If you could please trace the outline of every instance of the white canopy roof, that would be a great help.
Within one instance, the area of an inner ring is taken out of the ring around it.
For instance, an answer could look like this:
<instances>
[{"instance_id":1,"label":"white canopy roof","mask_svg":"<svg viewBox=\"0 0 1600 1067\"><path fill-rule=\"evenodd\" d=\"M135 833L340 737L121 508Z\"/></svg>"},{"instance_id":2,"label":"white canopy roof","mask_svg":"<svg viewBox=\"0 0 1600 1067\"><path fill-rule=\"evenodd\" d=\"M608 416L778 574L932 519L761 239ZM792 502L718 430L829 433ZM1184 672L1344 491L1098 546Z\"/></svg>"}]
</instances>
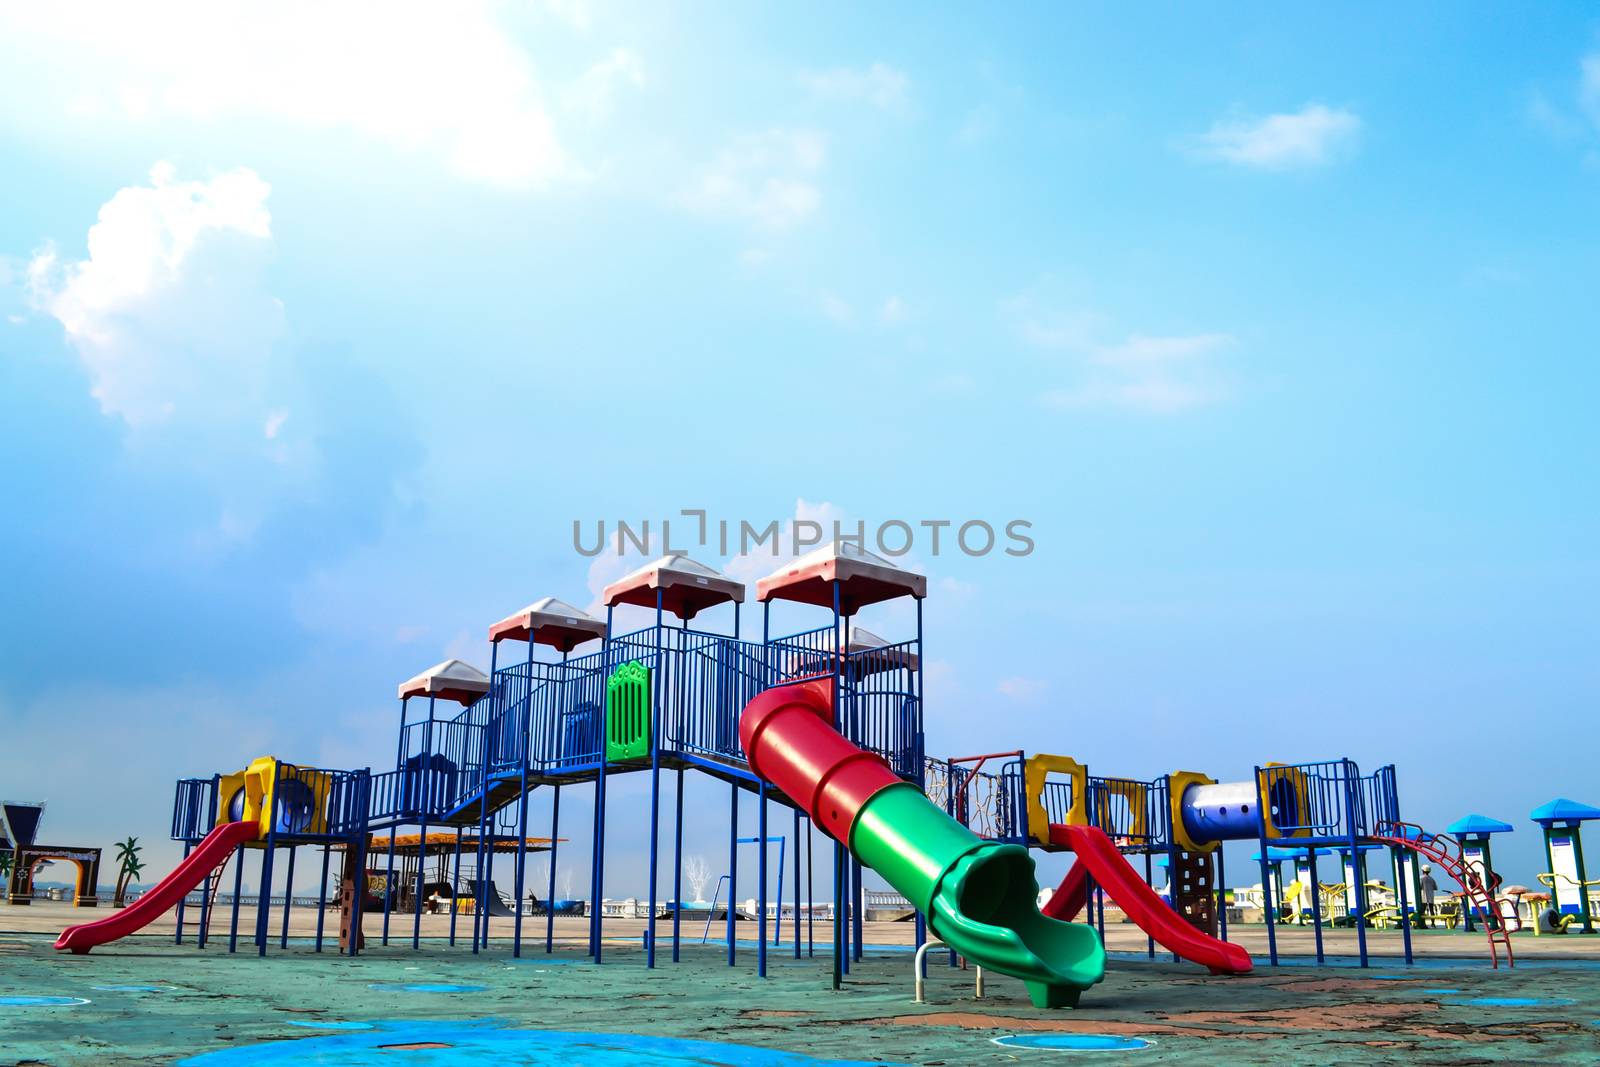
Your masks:
<instances>
[{"instance_id":1,"label":"white canopy roof","mask_svg":"<svg viewBox=\"0 0 1600 1067\"><path fill-rule=\"evenodd\" d=\"M490 690L490 679L484 672L458 659L449 659L433 666L399 685L398 694L400 699L416 696L429 696L453 700L468 705Z\"/></svg>"},{"instance_id":2,"label":"white canopy roof","mask_svg":"<svg viewBox=\"0 0 1600 1067\"><path fill-rule=\"evenodd\" d=\"M528 640L551 645L565 652L588 640L604 638L607 629L604 622L565 602L553 597L544 597L494 624L489 631L490 642L507 639Z\"/></svg>"},{"instance_id":3,"label":"white canopy roof","mask_svg":"<svg viewBox=\"0 0 1600 1067\"><path fill-rule=\"evenodd\" d=\"M605 587L601 598L607 605L628 604L652 608L656 606L658 589L664 609L686 619L708 607L727 602L742 603L745 597L744 584L680 553L668 553L646 564Z\"/></svg>"},{"instance_id":4,"label":"white canopy roof","mask_svg":"<svg viewBox=\"0 0 1600 1067\"><path fill-rule=\"evenodd\" d=\"M927 578L898 566L881 556L848 542L837 541L822 546L784 565L757 583L757 600L763 602L774 598L832 607L833 583L839 583L843 613L848 615L867 605L908 595L920 598L926 596Z\"/></svg>"}]
</instances>

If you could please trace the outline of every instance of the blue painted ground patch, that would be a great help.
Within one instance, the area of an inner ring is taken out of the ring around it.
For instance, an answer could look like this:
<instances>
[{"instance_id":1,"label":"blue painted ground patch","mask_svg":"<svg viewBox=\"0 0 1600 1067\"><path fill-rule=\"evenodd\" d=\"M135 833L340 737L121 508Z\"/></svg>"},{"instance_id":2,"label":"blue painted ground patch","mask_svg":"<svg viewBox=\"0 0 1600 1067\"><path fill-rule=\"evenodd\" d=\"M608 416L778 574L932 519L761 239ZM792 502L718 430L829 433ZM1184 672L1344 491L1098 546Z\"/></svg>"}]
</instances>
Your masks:
<instances>
[{"instance_id":1,"label":"blue painted ground patch","mask_svg":"<svg viewBox=\"0 0 1600 1067\"><path fill-rule=\"evenodd\" d=\"M369 988L377 991L431 993L465 993L485 991L488 987L480 984L461 984L417 982L419 983L370 983Z\"/></svg>"},{"instance_id":2,"label":"blue painted ground patch","mask_svg":"<svg viewBox=\"0 0 1600 1067\"><path fill-rule=\"evenodd\" d=\"M1152 1046L1154 1042L1147 1039L1114 1035L1043 1033L1039 1034L1012 1035L992 1039L993 1043L1004 1047L1075 1052L1112 1052L1141 1050Z\"/></svg>"},{"instance_id":3,"label":"blue painted ground patch","mask_svg":"<svg viewBox=\"0 0 1600 1067\"><path fill-rule=\"evenodd\" d=\"M368 1030L373 1028L372 1023L347 1021L337 1021L291 1020L289 1025L305 1028L325 1029L351 1031Z\"/></svg>"},{"instance_id":4,"label":"blue painted ground patch","mask_svg":"<svg viewBox=\"0 0 1600 1067\"><path fill-rule=\"evenodd\" d=\"M1570 1005L1576 1002L1570 998L1555 997L1547 998L1515 997L1478 997L1463 1000L1449 1002L1453 1004L1492 1007L1533 1007Z\"/></svg>"},{"instance_id":5,"label":"blue painted ground patch","mask_svg":"<svg viewBox=\"0 0 1600 1067\"><path fill-rule=\"evenodd\" d=\"M1459 994L1463 991L1455 988L1425 988L1417 991L1424 994L1440 995Z\"/></svg>"},{"instance_id":6,"label":"blue painted ground patch","mask_svg":"<svg viewBox=\"0 0 1600 1067\"><path fill-rule=\"evenodd\" d=\"M402 1053L405 1064L449 1064L468 1062L485 1067L528 1065L538 1067L581 1063L589 1067L636 1067L641 1063L709 1067L714 1064L735 1067L868 1067L865 1063L819 1059L803 1054L736 1044L638 1035L510 1029L498 1022L388 1021L366 1032L331 1034L241 1046L193 1056L178 1062L195 1067L230 1067L247 1064L370 1064L390 1053Z\"/></svg>"},{"instance_id":7,"label":"blue painted ground patch","mask_svg":"<svg viewBox=\"0 0 1600 1067\"><path fill-rule=\"evenodd\" d=\"M91 1003L88 999L74 997L60 996L5 995L0 997L0 1005L22 1007L50 1007L77 1006Z\"/></svg>"}]
</instances>

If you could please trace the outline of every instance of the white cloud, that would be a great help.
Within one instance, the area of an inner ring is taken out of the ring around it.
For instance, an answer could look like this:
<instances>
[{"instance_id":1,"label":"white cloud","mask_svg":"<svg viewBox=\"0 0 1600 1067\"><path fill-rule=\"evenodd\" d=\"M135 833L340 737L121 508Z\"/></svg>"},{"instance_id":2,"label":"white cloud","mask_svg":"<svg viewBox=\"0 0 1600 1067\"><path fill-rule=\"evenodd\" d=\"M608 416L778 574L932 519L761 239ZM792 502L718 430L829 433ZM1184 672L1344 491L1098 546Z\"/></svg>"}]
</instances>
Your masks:
<instances>
[{"instance_id":1,"label":"white cloud","mask_svg":"<svg viewBox=\"0 0 1600 1067\"><path fill-rule=\"evenodd\" d=\"M1350 110L1332 108L1319 104L1308 104L1297 112L1273 114L1260 118L1230 118L1219 120L1198 139L1194 149L1201 155L1237 165L1274 170L1314 167L1328 163L1352 146L1362 127L1362 120Z\"/></svg>"},{"instance_id":2,"label":"white cloud","mask_svg":"<svg viewBox=\"0 0 1600 1067\"><path fill-rule=\"evenodd\" d=\"M262 408L253 425L268 425L267 437L277 436L261 403L272 390L272 346L284 329L283 308L262 283L261 272L272 250L269 185L247 167L223 173L204 181L177 181L171 166L162 162L151 171L151 185L122 188L103 206L87 237L88 259L63 263L54 251L40 252L29 268L29 289L36 306L56 318L90 373L91 391L105 413L120 417L136 429L175 419L190 424L231 419L251 407Z\"/></svg>"},{"instance_id":3,"label":"white cloud","mask_svg":"<svg viewBox=\"0 0 1600 1067\"><path fill-rule=\"evenodd\" d=\"M1048 690L1048 683L1042 679L1020 676L1015 676L1000 680L996 687L997 692L1011 699L1019 701L1035 701Z\"/></svg>"},{"instance_id":4,"label":"white cloud","mask_svg":"<svg viewBox=\"0 0 1600 1067\"><path fill-rule=\"evenodd\" d=\"M354 134L408 153L431 153L462 177L511 187L542 183L577 172L560 144L529 56L497 21L497 7L488 3L429 4L416 0L339 4L291 0L266 5L220 0L182 0L150 8L118 3L6 5L0 16L0 68L11 67L13 82L11 121L44 121L76 131L96 123L113 127L164 120L219 124L257 118Z\"/></svg>"},{"instance_id":5,"label":"white cloud","mask_svg":"<svg viewBox=\"0 0 1600 1067\"><path fill-rule=\"evenodd\" d=\"M965 604L977 593L977 584L947 576L938 580L937 586L940 592L953 603Z\"/></svg>"},{"instance_id":6,"label":"white cloud","mask_svg":"<svg viewBox=\"0 0 1600 1067\"><path fill-rule=\"evenodd\" d=\"M1235 343L1229 334L1211 333L1182 336L1132 335L1120 343L1097 349L1087 357L1083 382L1046 392L1043 398L1046 405L1057 408L1115 407L1155 414L1175 414L1216 403L1227 395L1214 366L1213 356Z\"/></svg>"},{"instance_id":7,"label":"white cloud","mask_svg":"<svg viewBox=\"0 0 1600 1067\"><path fill-rule=\"evenodd\" d=\"M1585 113L1596 126L1600 128L1600 53L1592 53L1582 58L1579 88L1579 102Z\"/></svg>"},{"instance_id":8,"label":"white cloud","mask_svg":"<svg viewBox=\"0 0 1600 1067\"><path fill-rule=\"evenodd\" d=\"M1052 298L1048 293L1059 285L1047 278L1027 292L1003 302L1002 307L1019 338L1031 347L1068 356L1067 382L1041 394L1044 405L1058 409L1115 408L1152 414L1174 414L1220 402L1228 394L1216 357L1235 343L1233 336L1220 332L1179 335L1130 334L1115 342L1106 339L1111 332L1105 316L1074 306L1070 293Z\"/></svg>"},{"instance_id":9,"label":"white cloud","mask_svg":"<svg viewBox=\"0 0 1600 1067\"><path fill-rule=\"evenodd\" d=\"M724 149L703 169L683 197L686 204L705 213L733 217L770 231L788 230L816 213L822 198L815 180L826 162L826 145L820 134L804 130L776 129L742 137Z\"/></svg>"},{"instance_id":10,"label":"white cloud","mask_svg":"<svg viewBox=\"0 0 1600 1067\"><path fill-rule=\"evenodd\" d=\"M854 320L854 310L850 303L835 293L829 292L823 292L820 303L822 311L826 318L838 325L850 325Z\"/></svg>"},{"instance_id":11,"label":"white cloud","mask_svg":"<svg viewBox=\"0 0 1600 1067\"><path fill-rule=\"evenodd\" d=\"M797 497L793 518L781 523L777 541L764 543L753 551L732 557L722 569L729 575L750 584L772 573L798 555L792 551L797 539L809 540L819 536L823 544L831 540L836 522L846 535L854 531L845 521L843 509L829 501L813 502ZM815 543L802 551L813 551Z\"/></svg>"},{"instance_id":12,"label":"white cloud","mask_svg":"<svg viewBox=\"0 0 1600 1067\"><path fill-rule=\"evenodd\" d=\"M865 68L838 68L821 71L808 71L801 75L800 82L810 93L819 99L836 102L865 103L887 112L900 113L906 109L910 79L904 72L880 61Z\"/></svg>"},{"instance_id":13,"label":"white cloud","mask_svg":"<svg viewBox=\"0 0 1600 1067\"><path fill-rule=\"evenodd\" d=\"M640 88L646 83L643 68L637 56L628 49L617 48L604 60L590 67L578 80L563 91L562 101L565 108L589 120L603 119L611 114L619 91L629 88Z\"/></svg>"},{"instance_id":14,"label":"white cloud","mask_svg":"<svg viewBox=\"0 0 1600 1067\"><path fill-rule=\"evenodd\" d=\"M879 318L883 323L891 325L897 324L903 321L907 314L907 309L903 300L898 296L890 295L881 305L879 311Z\"/></svg>"}]
</instances>

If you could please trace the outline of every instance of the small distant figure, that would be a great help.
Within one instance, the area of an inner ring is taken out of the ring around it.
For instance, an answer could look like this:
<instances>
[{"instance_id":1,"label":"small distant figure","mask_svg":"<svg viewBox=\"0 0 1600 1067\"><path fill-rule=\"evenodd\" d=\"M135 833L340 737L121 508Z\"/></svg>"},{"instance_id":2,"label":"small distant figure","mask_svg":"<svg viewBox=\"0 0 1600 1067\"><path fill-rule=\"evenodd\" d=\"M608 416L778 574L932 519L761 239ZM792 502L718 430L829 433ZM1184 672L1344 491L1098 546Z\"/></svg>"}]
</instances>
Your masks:
<instances>
[{"instance_id":1,"label":"small distant figure","mask_svg":"<svg viewBox=\"0 0 1600 1067\"><path fill-rule=\"evenodd\" d=\"M1435 916L1435 897L1437 890L1437 884L1431 874L1431 866L1426 864L1421 867L1421 876L1419 881L1420 899L1420 910L1423 921L1419 925L1424 927L1428 926L1428 920Z\"/></svg>"}]
</instances>

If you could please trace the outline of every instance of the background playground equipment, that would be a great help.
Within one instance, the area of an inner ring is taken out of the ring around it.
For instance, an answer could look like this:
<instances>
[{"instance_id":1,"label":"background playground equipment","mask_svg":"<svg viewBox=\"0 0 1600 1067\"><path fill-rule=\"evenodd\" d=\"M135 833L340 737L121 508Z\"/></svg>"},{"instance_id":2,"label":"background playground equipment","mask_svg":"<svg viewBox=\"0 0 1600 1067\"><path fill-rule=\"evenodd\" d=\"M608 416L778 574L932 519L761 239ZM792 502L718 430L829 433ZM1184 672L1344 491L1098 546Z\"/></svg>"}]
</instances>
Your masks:
<instances>
[{"instance_id":1,"label":"background playground equipment","mask_svg":"<svg viewBox=\"0 0 1600 1067\"><path fill-rule=\"evenodd\" d=\"M1594 933L1595 903L1591 898L1591 888L1600 887L1600 879L1588 880L1581 840L1581 823L1600 818L1600 808L1563 798L1557 798L1535 809L1529 815L1543 829L1548 869L1538 879L1551 890L1553 908L1556 914L1555 929L1564 930L1572 924L1580 925L1583 933Z\"/></svg>"},{"instance_id":2,"label":"background playground equipment","mask_svg":"<svg viewBox=\"0 0 1600 1067\"><path fill-rule=\"evenodd\" d=\"M1514 929L1520 928L1522 921L1515 901L1504 899L1502 892L1503 879L1494 869L1491 850L1491 838L1494 834L1514 832L1514 827L1509 823L1472 813L1446 826L1446 832L1460 840L1465 863L1477 876L1492 899L1497 913L1508 923L1515 923ZM1467 930L1472 931L1474 920L1482 918L1475 907L1463 907L1463 915Z\"/></svg>"},{"instance_id":3,"label":"background playground equipment","mask_svg":"<svg viewBox=\"0 0 1600 1067\"><path fill-rule=\"evenodd\" d=\"M230 952L237 946L244 849L262 849L263 886L269 886L274 850L287 847L290 880L298 844L323 844L323 897L319 902L316 944L320 952L330 848L357 840L356 828L364 826L370 788L369 773L310 768L287 763L270 756L256 759L241 771L178 782L172 834L185 843L184 859L173 872L118 913L98 922L68 927L57 940L56 948L79 953L135 932L169 910L177 909L177 939L182 940L186 897L203 886L197 943L204 945L209 932L210 914L226 863L235 860L235 877L229 937ZM271 908L263 891L255 938L260 953L265 954ZM280 942L286 944L292 894L285 894ZM360 869L359 857L352 867L347 852L347 881ZM354 906L358 924L360 900Z\"/></svg>"},{"instance_id":4,"label":"background playground equipment","mask_svg":"<svg viewBox=\"0 0 1600 1067\"><path fill-rule=\"evenodd\" d=\"M810 828L819 812L752 768L740 732L742 712L758 694L800 682L828 681L831 729L903 788L881 788L883 808L906 809L887 821L861 809L862 830L836 824L832 915L836 982L862 954L865 895L861 854L880 855L866 839L854 855L845 846L867 827L892 836L903 824L940 841L928 856L956 862L982 851L985 868L1022 871L1027 847L1062 847L1049 829L1058 822L1079 854L1098 864L1097 921L1104 927L1104 890L1140 896L1122 852L1146 857L1168 856L1179 921L1151 906L1143 909L1149 923L1194 926L1192 944L1226 933L1226 913L1216 905L1221 841L1255 838L1260 846L1303 850L1372 840L1398 817L1392 766L1364 777L1350 760L1257 767L1249 780L1225 784L1188 772L1146 781L1080 775L1062 785L1045 766L1043 841L1030 832L1024 794L1024 753L1003 753L986 772L983 760L936 760L925 756L921 611L927 580L846 543L813 551L755 584L762 611L759 642L740 635L745 585L676 553L653 560L604 589L604 622L551 597L538 601L489 627L490 672L453 659L401 683L399 731L393 770L325 770L261 760L239 773L178 782L172 835L185 844L186 861L171 878L193 887L209 880L201 905L206 921L227 858L261 855L260 895L271 899L275 855L287 848L291 876L299 845L321 846L324 878L317 902L319 950L331 852L343 852L341 947L358 952L365 894L353 889L384 831L390 839L383 871L384 940L401 899L411 902L413 946L419 943L427 863L399 872L412 891L397 892L395 865L401 827L427 841L430 830L455 834L454 850L475 849L476 895L469 922L473 952L489 944L488 899L497 858L510 861L512 954L522 955L527 852L530 795L543 787L551 798L548 900L556 894L561 799L580 784L594 789L588 954L602 962L608 780L619 773L648 774L648 859L646 915L670 919L673 960L681 945L684 777L695 770L728 786L728 897L738 899L741 797L756 801L756 973L766 974L769 920L785 921L768 893L771 804L791 809L793 878L793 955L803 956L800 915L813 915ZM1035 980L1048 1000L1066 1000L1093 970L1078 933L1066 935L1007 894L1001 905L1022 927L979 941L1072 943L1064 961L1046 945ZM906 599L913 603L914 637L889 643L856 625L861 609ZM928 908L944 916L946 940L964 936L960 909L941 911L939 883L914 888L916 941L925 941ZM825 611L825 624L781 637L772 632L772 605L778 601ZM669 907L660 894L663 801L674 805ZM623 605L654 610L653 622L625 633L616 626ZM644 965L655 967L660 937L655 921L646 928ZM726 908L728 965L737 962L736 909ZM918 790L951 817L961 833L938 828ZM266 952L268 918L264 907L257 916L257 951ZM702 622L711 611L732 616L726 631ZM677 774L670 798L661 797L662 775ZM239 866L229 949L236 946ZM546 918L545 950L553 950L553 919ZM1276 898L1263 861L1264 897ZM1320 905L1312 899L1320 953ZM1212 946L1217 961L1239 957ZM526 655L506 655L521 640Z\"/></svg>"},{"instance_id":5,"label":"background playground equipment","mask_svg":"<svg viewBox=\"0 0 1600 1067\"><path fill-rule=\"evenodd\" d=\"M73 864L76 872L73 902L75 907L95 907L98 903L97 889L102 850L98 847L39 844L36 839L45 809L45 802L0 801L0 850L9 856L7 900L12 905L29 905L33 899L35 874L48 863L59 861Z\"/></svg>"},{"instance_id":6,"label":"background playground equipment","mask_svg":"<svg viewBox=\"0 0 1600 1067\"><path fill-rule=\"evenodd\" d=\"M1226 940L1226 913L1216 906L1217 887L1223 883L1221 841L1256 839L1270 962L1277 963L1278 893L1273 881L1273 847L1305 856L1305 884L1314 882L1314 856L1342 846L1352 850L1381 844L1401 853L1417 848L1415 842L1385 835L1398 826L1398 799L1392 765L1365 776L1351 760L1257 766L1248 780L1222 784L1196 772L1181 772L1147 781L1092 776L1079 762L1063 756L1034 756L1013 752L946 761L943 789L958 818L985 826L986 835L1049 848L1056 826L1091 825L1102 831L1120 852L1145 855L1145 883L1152 882L1154 855L1167 855L1173 906L1201 935ZM1324 962L1322 893L1306 891L1319 962ZM1402 886L1399 915L1406 960L1412 961L1408 896ZM1368 911L1365 884L1359 881L1352 889L1357 915ZM1358 956L1367 965L1366 924L1357 922ZM998 773L981 770L990 761L1001 763ZM1097 921L1103 927L1103 904Z\"/></svg>"}]
</instances>

